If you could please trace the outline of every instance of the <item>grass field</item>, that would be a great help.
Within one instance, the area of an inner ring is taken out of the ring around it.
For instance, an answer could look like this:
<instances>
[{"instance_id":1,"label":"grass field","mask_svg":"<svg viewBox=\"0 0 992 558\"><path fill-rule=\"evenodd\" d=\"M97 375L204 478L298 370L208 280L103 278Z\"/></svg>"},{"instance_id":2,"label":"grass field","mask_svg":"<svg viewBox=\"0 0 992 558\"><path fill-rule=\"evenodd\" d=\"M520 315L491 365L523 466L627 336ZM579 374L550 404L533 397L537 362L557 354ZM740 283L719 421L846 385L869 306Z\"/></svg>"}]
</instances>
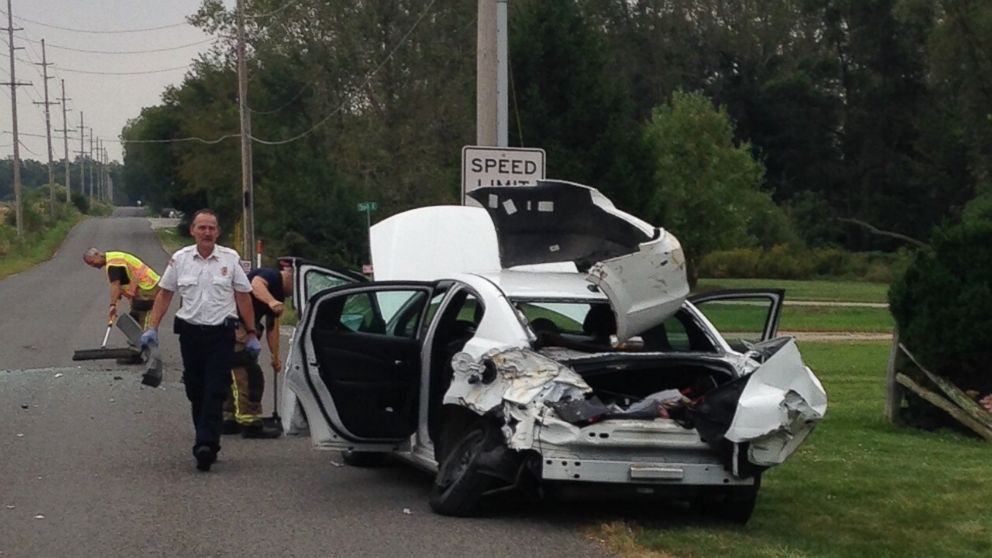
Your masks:
<instances>
[{"instance_id":1,"label":"grass field","mask_svg":"<svg viewBox=\"0 0 992 558\"><path fill-rule=\"evenodd\" d=\"M85 217L75 213L73 218L60 222L55 226L43 232L30 234L23 240L16 244L11 252L0 258L0 279L28 269L52 257L73 227Z\"/></svg>"},{"instance_id":2,"label":"grass field","mask_svg":"<svg viewBox=\"0 0 992 558\"><path fill-rule=\"evenodd\" d=\"M887 303L888 284L847 281L828 281L824 280L806 281L766 279L700 279L695 292L701 292L720 289L769 288L785 288L786 300L801 300L857 302Z\"/></svg>"},{"instance_id":3,"label":"grass field","mask_svg":"<svg viewBox=\"0 0 992 558\"><path fill-rule=\"evenodd\" d=\"M992 450L988 444L951 432L934 433L896 428L883 422L884 373L889 347L886 343L803 343L800 348L806 360L824 384L830 402L827 415L810 438L788 462L765 473L755 515L746 527L720 526L688 515L660 520L619 521L602 526L593 536L608 541L610 547L624 556L731 557L803 556L814 557L944 556L983 557L992 556L992 483L989 478Z\"/></svg>"},{"instance_id":4,"label":"grass field","mask_svg":"<svg viewBox=\"0 0 992 558\"><path fill-rule=\"evenodd\" d=\"M778 331L801 332L834 332L838 331L862 333L888 333L894 329L894 321L887 308L846 307L840 306L786 306L782 310ZM702 306L702 310L719 331L726 333L745 331L760 331L763 326L766 314L765 308L754 306L710 303Z\"/></svg>"},{"instance_id":5,"label":"grass field","mask_svg":"<svg viewBox=\"0 0 992 558\"><path fill-rule=\"evenodd\" d=\"M154 229L154 231L160 240L165 251L171 255L177 250L192 243L190 238L180 236L175 227Z\"/></svg>"}]
</instances>

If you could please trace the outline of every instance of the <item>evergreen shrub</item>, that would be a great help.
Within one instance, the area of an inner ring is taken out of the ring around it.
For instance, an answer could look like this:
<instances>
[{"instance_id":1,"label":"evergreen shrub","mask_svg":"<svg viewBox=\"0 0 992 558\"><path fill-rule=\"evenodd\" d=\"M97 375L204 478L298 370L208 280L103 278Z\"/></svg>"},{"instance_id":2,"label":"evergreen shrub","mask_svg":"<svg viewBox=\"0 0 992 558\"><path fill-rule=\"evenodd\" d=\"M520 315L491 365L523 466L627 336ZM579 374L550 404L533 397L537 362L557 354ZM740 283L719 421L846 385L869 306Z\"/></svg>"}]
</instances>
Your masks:
<instances>
[{"instance_id":1,"label":"evergreen shrub","mask_svg":"<svg viewBox=\"0 0 992 558\"><path fill-rule=\"evenodd\" d=\"M983 394L992 392L992 219L976 219L936 229L931 242L931 248L917 252L906 270L892 285L889 292L889 304L899 329L900 339L925 367L950 380L964 390L975 390Z\"/></svg>"}]
</instances>

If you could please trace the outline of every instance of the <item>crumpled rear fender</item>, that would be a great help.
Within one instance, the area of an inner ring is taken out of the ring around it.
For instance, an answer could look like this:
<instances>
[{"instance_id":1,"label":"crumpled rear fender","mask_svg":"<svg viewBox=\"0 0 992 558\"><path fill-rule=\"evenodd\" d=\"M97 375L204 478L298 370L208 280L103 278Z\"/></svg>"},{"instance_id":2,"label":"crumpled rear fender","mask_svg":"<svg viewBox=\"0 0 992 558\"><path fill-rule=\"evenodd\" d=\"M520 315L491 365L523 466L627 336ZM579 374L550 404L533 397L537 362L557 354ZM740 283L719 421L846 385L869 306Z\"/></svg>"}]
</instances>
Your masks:
<instances>
[{"instance_id":1,"label":"crumpled rear fender","mask_svg":"<svg viewBox=\"0 0 992 558\"><path fill-rule=\"evenodd\" d=\"M747 460L754 465L764 467L780 464L796 450L826 413L827 401L825 391L817 378L803 362L794 339L789 339L750 374L721 386L705 395L704 401L691 413L695 424L704 440L716 446L726 441L747 446Z\"/></svg>"},{"instance_id":2,"label":"crumpled rear fender","mask_svg":"<svg viewBox=\"0 0 992 558\"><path fill-rule=\"evenodd\" d=\"M442 402L467 408L482 416L502 406L503 421L502 432L510 449L523 450L535 447L535 426L552 410L543 403L569 397L581 399L592 390L580 376L569 368L551 359L527 349L495 349L479 359L466 352L457 353L452 360L453 378Z\"/></svg>"}]
</instances>

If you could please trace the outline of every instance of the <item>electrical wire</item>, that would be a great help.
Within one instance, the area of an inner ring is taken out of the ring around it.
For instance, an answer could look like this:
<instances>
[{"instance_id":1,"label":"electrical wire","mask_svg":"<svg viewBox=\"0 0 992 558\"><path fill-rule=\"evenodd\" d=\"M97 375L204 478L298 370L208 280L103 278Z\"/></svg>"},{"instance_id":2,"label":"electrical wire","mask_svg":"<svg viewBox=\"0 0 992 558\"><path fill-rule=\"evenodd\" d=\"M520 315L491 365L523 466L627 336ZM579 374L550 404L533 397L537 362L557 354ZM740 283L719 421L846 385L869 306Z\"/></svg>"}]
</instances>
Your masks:
<instances>
[{"instance_id":1,"label":"electrical wire","mask_svg":"<svg viewBox=\"0 0 992 558\"><path fill-rule=\"evenodd\" d=\"M155 31L184 26L189 26L188 22L183 22L152 27L112 30L92 30L73 28L54 25L14 15L12 19L27 22L45 27L72 32L94 34L122 34ZM7 15L6 11L0 9L0 14Z\"/></svg>"},{"instance_id":2,"label":"electrical wire","mask_svg":"<svg viewBox=\"0 0 992 558\"><path fill-rule=\"evenodd\" d=\"M426 7L411 27L383 60L366 76L362 83L366 86L371 80L386 64L405 43L422 21L430 12L437 0L432 0ZM350 103L350 100L346 100L308 129L301 133L283 140L267 140L253 136L249 136L252 141L260 144L273 146L291 143L309 135L328 121ZM211 145L219 143L227 139L238 138L241 134L226 134L214 139L207 139L193 136L180 138L153 140L118 140L122 144L156 144L190 142L197 142Z\"/></svg>"},{"instance_id":3,"label":"electrical wire","mask_svg":"<svg viewBox=\"0 0 992 558\"><path fill-rule=\"evenodd\" d=\"M73 69L56 65L51 66L55 69L64 72L91 75L127 76L138 75L156 74L187 69L193 64L192 63L181 66L152 70L121 72L116 72L94 71Z\"/></svg>"},{"instance_id":4,"label":"electrical wire","mask_svg":"<svg viewBox=\"0 0 992 558\"><path fill-rule=\"evenodd\" d=\"M280 112L292 104L301 97L303 93L312 87L312 85L308 83L303 86L291 99L282 105L275 109L267 110L259 110L249 107L248 108L253 114L264 115L276 114L276 113Z\"/></svg>"},{"instance_id":5,"label":"electrical wire","mask_svg":"<svg viewBox=\"0 0 992 558\"><path fill-rule=\"evenodd\" d=\"M212 37L203 40L176 46L142 50L120 51L113 51L97 50L74 48L46 42L46 46L52 48L68 51L92 54L109 55L126 55L143 54L163 52L179 50L212 42L216 39ZM38 40L25 38L26 41L41 44Z\"/></svg>"},{"instance_id":6,"label":"electrical wire","mask_svg":"<svg viewBox=\"0 0 992 558\"><path fill-rule=\"evenodd\" d=\"M149 70L118 72L100 71L82 70L64 67L53 63L49 63L54 70L59 70L63 72L92 75L103 75L118 76L141 75L162 73L184 69L188 69L193 63L191 62L186 65L168 68ZM17 56L16 60L20 61L27 64L40 65L30 60L26 60Z\"/></svg>"},{"instance_id":7,"label":"electrical wire","mask_svg":"<svg viewBox=\"0 0 992 558\"><path fill-rule=\"evenodd\" d=\"M422 21L430 12L437 0L431 0L411 27L389 53L365 78L363 84L368 85L372 79L393 57L406 42ZM301 133L284 140L266 140L253 136L249 136L253 141L265 145L275 146L288 144L307 136L327 122L350 102L350 100L345 100L341 104L322 119L305 131Z\"/></svg>"}]
</instances>

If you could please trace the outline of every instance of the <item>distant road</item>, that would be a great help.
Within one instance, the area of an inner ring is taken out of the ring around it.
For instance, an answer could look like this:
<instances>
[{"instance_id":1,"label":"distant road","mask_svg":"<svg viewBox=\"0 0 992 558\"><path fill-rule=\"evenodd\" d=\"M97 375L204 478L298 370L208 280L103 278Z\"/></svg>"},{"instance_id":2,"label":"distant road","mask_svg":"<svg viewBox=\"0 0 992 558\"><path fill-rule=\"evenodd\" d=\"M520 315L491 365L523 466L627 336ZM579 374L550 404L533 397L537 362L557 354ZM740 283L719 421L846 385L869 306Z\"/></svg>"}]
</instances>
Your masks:
<instances>
[{"instance_id":1,"label":"distant road","mask_svg":"<svg viewBox=\"0 0 992 558\"><path fill-rule=\"evenodd\" d=\"M140 208L122 208L111 218L89 219L75 228L54 258L30 270L0 281L0 480L0 558L99 557L120 558L147 557L460 557L471 556L584 558L604 555L604 551L582 537L582 528L629 514L629 504L588 503L580 506L552 503L517 505L478 519L453 519L432 514L427 505L430 477L405 465L362 470L341 465L338 453L313 451L307 438L251 440L225 436L219 461L208 474L196 472L190 453L192 437L188 405L179 379L181 366L170 318L163 322L161 334L166 379L158 390L139 385L140 367L121 367L110 361L71 362L73 349L98 347L103 335L108 299L105 274L82 264L82 252L90 246L131 251L161 272L167 259ZM271 391L266 391L266 413L271 412ZM121 345L124 337L115 332L114 344Z\"/></svg>"},{"instance_id":2,"label":"distant road","mask_svg":"<svg viewBox=\"0 0 992 558\"><path fill-rule=\"evenodd\" d=\"M151 230L143 208L116 208L111 218L92 218L84 221L74 228L53 258L31 269L0 281L0 307L3 313L0 347L0 369L15 369L78 365L71 360L74 350L99 347L105 330L109 298L107 281L103 272L86 266L81 259L84 252L89 246L105 250L122 250L135 254L161 273L169 258ZM167 362L174 363L178 358L178 349L172 338L163 343ZM123 346L124 336L115 330L110 343Z\"/></svg>"}]
</instances>

